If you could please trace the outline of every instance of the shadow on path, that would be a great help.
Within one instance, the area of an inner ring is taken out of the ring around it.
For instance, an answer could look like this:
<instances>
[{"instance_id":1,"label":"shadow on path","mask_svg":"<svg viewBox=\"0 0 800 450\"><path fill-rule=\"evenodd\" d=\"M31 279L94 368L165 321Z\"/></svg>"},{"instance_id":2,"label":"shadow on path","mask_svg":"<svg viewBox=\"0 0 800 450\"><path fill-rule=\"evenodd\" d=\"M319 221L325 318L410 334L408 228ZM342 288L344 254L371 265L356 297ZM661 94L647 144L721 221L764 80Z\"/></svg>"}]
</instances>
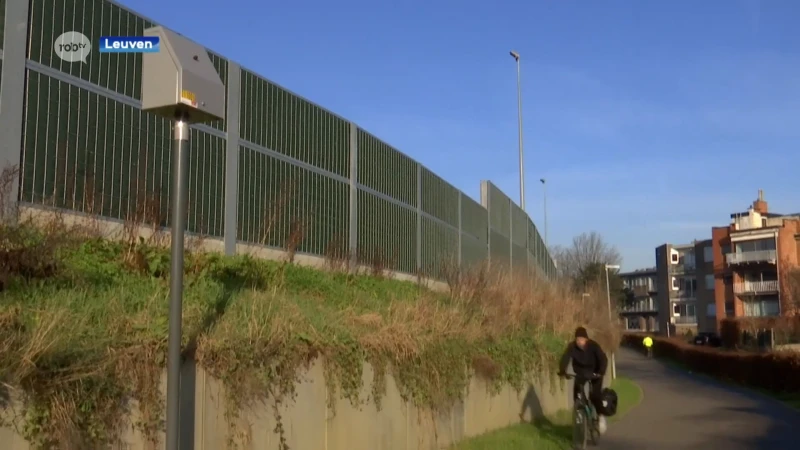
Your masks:
<instances>
[{"instance_id":1,"label":"shadow on path","mask_svg":"<svg viewBox=\"0 0 800 450\"><path fill-rule=\"evenodd\" d=\"M533 385L529 383L521 408L520 417L521 423L526 423L536 427L539 435L543 441L557 443L572 439L572 427L567 416L551 418L546 417L540 400Z\"/></svg>"}]
</instances>

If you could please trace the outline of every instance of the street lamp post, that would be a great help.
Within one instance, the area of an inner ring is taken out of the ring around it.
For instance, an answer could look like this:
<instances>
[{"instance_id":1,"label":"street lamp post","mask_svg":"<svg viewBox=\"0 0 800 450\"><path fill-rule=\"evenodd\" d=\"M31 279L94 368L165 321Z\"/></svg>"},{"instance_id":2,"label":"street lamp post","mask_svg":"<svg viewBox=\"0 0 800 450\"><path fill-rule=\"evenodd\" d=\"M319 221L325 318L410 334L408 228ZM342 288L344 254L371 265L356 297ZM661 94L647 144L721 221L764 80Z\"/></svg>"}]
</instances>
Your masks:
<instances>
[{"instance_id":1,"label":"street lamp post","mask_svg":"<svg viewBox=\"0 0 800 450\"><path fill-rule=\"evenodd\" d=\"M611 303L610 287L610 283L609 270L619 270L621 266L617 265L612 265L607 264L605 265L607 288L607 295L608 303L609 319L613 327L613 317ZM616 377L615 355L613 351L611 355L612 373L612 380L617 378Z\"/></svg>"},{"instance_id":2,"label":"street lamp post","mask_svg":"<svg viewBox=\"0 0 800 450\"><path fill-rule=\"evenodd\" d=\"M518 110L518 134L519 156L520 188L520 207L526 212L524 186L524 168L523 145L522 114L521 84L520 67L520 53L511 50L510 55L515 59L517 68L517 88Z\"/></svg>"},{"instance_id":3,"label":"street lamp post","mask_svg":"<svg viewBox=\"0 0 800 450\"><path fill-rule=\"evenodd\" d=\"M541 178L540 181L542 183L543 187L544 212L544 227L545 237L544 239L545 243L545 247L548 248L548 231L547 208L547 195L546 180L543 178Z\"/></svg>"},{"instance_id":4,"label":"street lamp post","mask_svg":"<svg viewBox=\"0 0 800 450\"><path fill-rule=\"evenodd\" d=\"M172 169L173 173L171 211L171 263L168 331L166 426L165 446L167 450L179 450L181 381L182 310L184 259L184 235L187 220L190 137L190 123L206 123L225 118L225 88L207 52L204 48L180 35L160 26L144 29L144 33L157 47L158 51L144 53L142 59L142 109L174 122L174 135ZM194 411L184 411L184 417L194 417Z\"/></svg>"}]
</instances>

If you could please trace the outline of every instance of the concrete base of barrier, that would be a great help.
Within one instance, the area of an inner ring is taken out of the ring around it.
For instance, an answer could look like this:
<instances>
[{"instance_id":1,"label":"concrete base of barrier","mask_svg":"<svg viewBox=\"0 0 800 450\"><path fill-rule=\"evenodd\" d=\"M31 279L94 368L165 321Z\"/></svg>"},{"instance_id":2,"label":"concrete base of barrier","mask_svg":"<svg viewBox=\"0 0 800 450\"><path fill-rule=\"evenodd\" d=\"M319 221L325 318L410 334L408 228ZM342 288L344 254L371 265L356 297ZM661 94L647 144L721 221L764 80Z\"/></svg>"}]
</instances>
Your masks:
<instances>
[{"instance_id":1,"label":"concrete base of barrier","mask_svg":"<svg viewBox=\"0 0 800 450\"><path fill-rule=\"evenodd\" d=\"M294 400L280 404L279 410L288 446L294 450L429 450L444 449L461 440L537 417L553 414L570 406L569 395L572 386L551 385L550 376L545 376L539 381L533 380L521 393L507 386L494 396L489 392L486 382L473 378L464 399L444 410L433 412L403 400L392 376L386 376L386 391L379 410L371 398L373 371L369 364L364 364L362 404L355 406L347 399L336 399L333 410L328 407L329 392L326 386L322 362L317 360L301 375ZM189 361L184 368L182 407L186 418L182 424L182 449L217 450L229 448L229 439L235 435L242 443L238 448L253 450L279 450L280 437L274 431L276 423L273 399L257 401L241 412L232 429L225 415L225 387L205 371ZM122 432L120 450L153 450L163 447L163 436L158 437L160 442L149 442L131 425ZM0 441L7 450L32 450L12 427L0 428ZM10 420L14 408L10 405L3 414ZM130 422L135 424L137 413L134 404ZM167 385L163 377L162 390Z\"/></svg>"}]
</instances>

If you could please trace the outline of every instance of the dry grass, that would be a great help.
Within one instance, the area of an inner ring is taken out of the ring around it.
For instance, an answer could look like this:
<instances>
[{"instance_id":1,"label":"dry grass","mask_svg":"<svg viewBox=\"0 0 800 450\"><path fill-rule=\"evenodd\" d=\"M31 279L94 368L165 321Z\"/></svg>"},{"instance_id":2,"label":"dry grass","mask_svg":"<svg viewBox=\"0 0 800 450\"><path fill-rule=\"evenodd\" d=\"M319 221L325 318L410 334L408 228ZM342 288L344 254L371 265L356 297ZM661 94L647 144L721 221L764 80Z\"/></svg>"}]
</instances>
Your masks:
<instances>
[{"instance_id":1,"label":"dry grass","mask_svg":"<svg viewBox=\"0 0 800 450\"><path fill-rule=\"evenodd\" d=\"M392 258L379 251L368 252L358 260L369 263L365 272L358 274L343 239L330 243L328 270L316 270L282 262L258 260L245 255L230 258L190 251L186 261L183 325L185 352L228 386L230 419L245 403L269 396L276 404L290 399L300 368L323 355L330 385L352 401L360 401L363 362L372 362L378 376L372 394L380 402L382 374L393 373L403 394L420 405L438 408L464 395L471 371L499 385L523 386L530 374L549 369L577 325L586 326L600 343L610 349L618 340L618 330L609 322L602 287L592 288L589 302L565 283L548 281L528 274L512 274L482 266L456 272L445 262L439 272L446 274L450 293L435 292L415 283L395 281L386 276ZM1 223L0 233L0 380L23 404L18 431L34 444L59 448L90 448L113 441L126 416L128 398L137 400L142 413L141 427L151 438L161 428L163 407L158 378L165 364L169 257L163 233L159 233L163 208L155 202L145 202L130 214L120 237L111 241L86 225L70 226L56 209L45 222ZM288 254L294 254L304 236L307 223L296 220L284 243ZM268 223L265 238L274 233Z\"/></svg>"}]
</instances>

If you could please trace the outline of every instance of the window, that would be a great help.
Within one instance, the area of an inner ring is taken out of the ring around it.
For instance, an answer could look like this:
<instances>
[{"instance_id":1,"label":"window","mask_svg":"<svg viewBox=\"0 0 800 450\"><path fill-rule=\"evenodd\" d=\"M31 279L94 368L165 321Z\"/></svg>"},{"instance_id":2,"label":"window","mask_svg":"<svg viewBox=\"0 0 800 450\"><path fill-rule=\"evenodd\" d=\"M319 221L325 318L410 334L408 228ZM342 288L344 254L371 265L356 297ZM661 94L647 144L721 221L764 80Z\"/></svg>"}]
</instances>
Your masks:
<instances>
[{"instance_id":1,"label":"window","mask_svg":"<svg viewBox=\"0 0 800 450\"><path fill-rule=\"evenodd\" d=\"M737 253L742 252L747 252L769 250L776 250L776 242L775 238L766 238L762 239L752 240L740 242L735 243L735 248Z\"/></svg>"},{"instance_id":2,"label":"window","mask_svg":"<svg viewBox=\"0 0 800 450\"><path fill-rule=\"evenodd\" d=\"M716 317L716 305L714 304L708 304L707 307L707 314L706 312L707 317Z\"/></svg>"},{"instance_id":3,"label":"window","mask_svg":"<svg viewBox=\"0 0 800 450\"><path fill-rule=\"evenodd\" d=\"M673 303L673 315L681 317L696 317L696 307L694 303Z\"/></svg>"},{"instance_id":4,"label":"window","mask_svg":"<svg viewBox=\"0 0 800 450\"><path fill-rule=\"evenodd\" d=\"M640 321L639 318L628 318L627 321L627 329L630 330L639 330L641 329L640 325Z\"/></svg>"},{"instance_id":5,"label":"window","mask_svg":"<svg viewBox=\"0 0 800 450\"><path fill-rule=\"evenodd\" d=\"M674 263L678 263L679 261L679 254L677 253L671 253L671 262Z\"/></svg>"},{"instance_id":6,"label":"window","mask_svg":"<svg viewBox=\"0 0 800 450\"><path fill-rule=\"evenodd\" d=\"M672 289L674 290L678 290L680 286L678 278L672 277Z\"/></svg>"},{"instance_id":7,"label":"window","mask_svg":"<svg viewBox=\"0 0 800 450\"><path fill-rule=\"evenodd\" d=\"M715 281L714 274L706 274L705 277L705 288L708 290L713 290L714 288Z\"/></svg>"},{"instance_id":8,"label":"window","mask_svg":"<svg viewBox=\"0 0 800 450\"><path fill-rule=\"evenodd\" d=\"M697 291L697 280L694 278L678 278L678 290L683 292L691 296Z\"/></svg>"},{"instance_id":9,"label":"window","mask_svg":"<svg viewBox=\"0 0 800 450\"><path fill-rule=\"evenodd\" d=\"M734 303L732 302L726 302L725 305L725 316L730 317L734 316L735 312Z\"/></svg>"},{"instance_id":10,"label":"window","mask_svg":"<svg viewBox=\"0 0 800 450\"><path fill-rule=\"evenodd\" d=\"M690 267L694 267L695 265L695 255L693 251L692 251L685 253L683 256L683 264Z\"/></svg>"},{"instance_id":11,"label":"window","mask_svg":"<svg viewBox=\"0 0 800 450\"><path fill-rule=\"evenodd\" d=\"M767 300L749 301L744 302L744 315L752 317L777 316L780 314L780 309L778 300L774 299Z\"/></svg>"},{"instance_id":12,"label":"window","mask_svg":"<svg viewBox=\"0 0 800 450\"><path fill-rule=\"evenodd\" d=\"M703 259L704 257L704 262L708 263L713 262L713 248L712 246L708 246L704 248Z\"/></svg>"},{"instance_id":13,"label":"window","mask_svg":"<svg viewBox=\"0 0 800 450\"><path fill-rule=\"evenodd\" d=\"M762 227L767 227L767 218L762 218Z\"/></svg>"}]
</instances>

